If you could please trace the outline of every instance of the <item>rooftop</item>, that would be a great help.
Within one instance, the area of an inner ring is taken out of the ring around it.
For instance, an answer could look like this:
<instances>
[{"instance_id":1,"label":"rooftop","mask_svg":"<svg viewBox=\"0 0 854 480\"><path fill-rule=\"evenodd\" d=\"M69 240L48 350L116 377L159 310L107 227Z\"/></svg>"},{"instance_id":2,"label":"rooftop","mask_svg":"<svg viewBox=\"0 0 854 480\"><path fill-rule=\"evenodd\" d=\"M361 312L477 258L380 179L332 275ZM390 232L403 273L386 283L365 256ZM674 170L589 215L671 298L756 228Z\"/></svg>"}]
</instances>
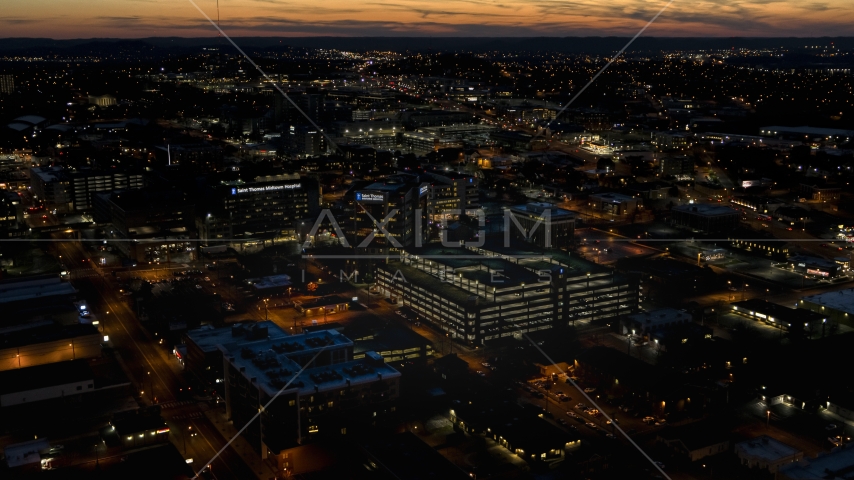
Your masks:
<instances>
[{"instance_id":1,"label":"rooftop","mask_svg":"<svg viewBox=\"0 0 854 480\"><path fill-rule=\"evenodd\" d=\"M76 293L76 289L69 283L61 280L58 275L44 275L40 276L0 281L0 304L37 298L43 298L55 296L72 295Z\"/></svg>"},{"instance_id":2,"label":"rooftop","mask_svg":"<svg viewBox=\"0 0 854 480\"><path fill-rule=\"evenodd\" d=\"M0 372L0 395L27 391L89 380L94 381L94 375L88 360L80 359L70 361L54 363Z\"/></svg>"},{"instance_id":3,"label":"rooftop","mask_svg":"<svg viewBox=\"0 0 854 480\"><path fill-rule=\"evenodd\" d=\"M281 274L279 275L268 276L264 277L245 280L256 290L264 290L268 289L288 287L292 285L290 275Z\"/></svg>"},{"instance_id":4,"label":"rooftop","mask_svg":"<svg viewBox=\"0 0 854 480\"><path fill-rule=\"evenodd\" d=\"M229 327L216 328L211 325L205 325L200 328L188 331L185 336L198 346L202 350L208 352L216 350L217 345L228 345L260 339L274 339L290 336L272 321L233 324Z\"/></svg>"},{"instance_id":5,"label":"rooftop","mask_svg":"<svg viewBox=\"0 0 854 480\"><path fill-rule=\"evenodd\" d=\"M748 455L772 462L790 457L800 452L799 450L766 435L735 444L735 448Z\"/></svg>"},{"instance_id":6,"label":"rooftop","mask_svg":"<svg viewBox=\"0 0 854 480\"><path fill-rule=\"evenodd\" d=\"M373 352L368 352L364 359L316 367L308 368L295 378L296 373L321 350L337 350L341 348L352 348L353 342L337 331L331 329L305 333L288 337L244 342L221 347L229 356L229 361L237 367L244 370L244 375L257 383L259 388L272 397L290 381L288 391L299 391L300 395L316 392L315 387L326 390L375 380L379 376L386 378L393 378L400 375L397 371L384 363L382 357Z\"/></svg>"},{"instance_id":7,"label":"rooftop","mask_svg":"<svg viewBox=\"0 0 854 480\"><path fill-rule=\"evenodd\" d=\"M661 324L665 324L675 322L684 322L692 320L692 315L684 310L678 310L671 308L662 308L657 310L629 315L627 319L640 323L645 327L653 327Z\"/></svg>"},{"instance_id":8,"label":"rooftop","mask_svg":"<svg viewBox=\"0 0 854 480\"><path fill-rule=\"evenodd\" d=\"M854 287L848 289L832 292L828 292L804 297L801 301L805 301L832 309L848 313L854 314Z\"/></svg>"},{"instance_id":9,"label":"rooftop","mask_svg":"<svg viewBox=\"0 0 854 480\"><path fill-rule=\"evenodd\" d=\"M837 264L833 261L827 260L823 258L808 256L800 255L792 256L787 259L789 263L803 263L808 266L820 267L834 269L832 268L837 268Z\"/></svg>"},{"instance_id":10,"label":"rooftop","mask_svg":"<svg viewBox=\"0 0 854 480\"><path fill-rule=\"evenodd\" d=\"M590 195L590 199L597 199L601 201L605 201L616 204L629 201L633 201L638 200L634 197L617 193L603 193L601 194L596 194Z\"/></svg>"},{"instance_id":11,"label":"rooftop","mask_svg":"<svg viewBox=\"0 0 854 480\"><path fill-rule=\"evenodd\" d=\"M854 444L848 444L843 447L837 448L830 452L800 463L787 465L778 470L778 478L794 480L847 480L854 479Z\"/></svg>"},{"instance_id":12,"label":"rooftop","mask_svg":"<svg viewBox=\"0 0 854 480\"><path fill-rule=\"evenodd\" d=\"M3 334L0 334L0 349L4 349L68 339L90 335L99 335L98 329L93 324L83 324L59 325L51 323L33 328L20 329Z\"/></svg>"},{"instance_id":13,"label":"rooftop","mask_svg":"<svg viewBox=\"0 0 854 480\"><path fill-rule=\"evenodd\" d=\"M709 216L739 215L738 211L726 206L714 204L686 204L684 205L674 206L672 210L677 211L695 213L700 215Z\"/></svg>"},{"instance_id":14,"label":"rooftop","mask_svg":"<svg viewBox=\"0 0 854 480\"><path fill-rule=\"evenodd\" d=\"M731 303L733 310L748 312L755 316L758 314L767 316L770 321L779 320L786 323L791 323L797 321L811 322L815 321L819 321L824 318L822 315L806 310L789 308L784 306L759 299L751 299L743 301Z\"/></svg>"},{"instance_id":15,"label":"rooftop","mask_svg":"<svg viewBox=\"0 0 854 480\"><path fill-rule=\"evenodd\" d=\"M524 213L529 213L537 215L542 214L545 210L549 210L552 218L558 217L573 218L576 216L574 212L557 207L553 204L541 202L534 202L523 205L511 206L509 210Z\"/></svg>"}]
</instances>

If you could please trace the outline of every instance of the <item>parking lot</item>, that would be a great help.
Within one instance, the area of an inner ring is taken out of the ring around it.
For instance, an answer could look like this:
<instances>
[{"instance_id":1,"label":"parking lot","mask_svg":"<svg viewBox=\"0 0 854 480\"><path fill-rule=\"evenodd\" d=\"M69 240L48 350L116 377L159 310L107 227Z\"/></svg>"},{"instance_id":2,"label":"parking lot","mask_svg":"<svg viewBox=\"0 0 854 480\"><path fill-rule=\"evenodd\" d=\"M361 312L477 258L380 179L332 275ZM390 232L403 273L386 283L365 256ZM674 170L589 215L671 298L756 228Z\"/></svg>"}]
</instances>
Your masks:
<instances>
[{"instance_id":1,"label":"parking lot","mask_svg":"<svg viewBox=\"0 0 854 480\"><path fill-rule=\"evenodd\" d=\"M587 259L594 262L604 264L612 263L622 258L640 255L646 255L660 253L658 249L636 243L630 238L603 230L592 228L576 230L576 236L579 240L578 253Z\"/></svg>"}]
</instances>

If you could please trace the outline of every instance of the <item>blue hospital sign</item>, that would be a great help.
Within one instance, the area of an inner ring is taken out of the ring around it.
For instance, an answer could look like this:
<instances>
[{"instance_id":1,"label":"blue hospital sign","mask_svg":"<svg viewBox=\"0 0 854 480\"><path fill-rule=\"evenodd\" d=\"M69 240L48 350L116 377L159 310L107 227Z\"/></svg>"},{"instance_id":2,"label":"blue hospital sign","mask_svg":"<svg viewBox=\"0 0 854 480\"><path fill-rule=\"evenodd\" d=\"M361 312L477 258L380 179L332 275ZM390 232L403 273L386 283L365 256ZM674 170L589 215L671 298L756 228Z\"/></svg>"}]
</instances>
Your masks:
<instances>
[{"instance_id":1,"label":"blue hospital sign","mask_svg":"<svg viewBox=\"0 0 854 480\"><path fill-rule=\"evenodd\" d=\"M237 189L236 188L232 188L231 190L231 194L234 195L238 194L237 193Z\"/></svg>"},{"instance_id":2,"label":"blue hospital sign","mask_svg":"<svg viewBox=\"0 0 854 480\"><path fill-rule=\"evenodd\" d=\"M356 199L357 201L361 201L362 199L362 194L360 193L356 193Z\"/></svg>"}]
</instances>

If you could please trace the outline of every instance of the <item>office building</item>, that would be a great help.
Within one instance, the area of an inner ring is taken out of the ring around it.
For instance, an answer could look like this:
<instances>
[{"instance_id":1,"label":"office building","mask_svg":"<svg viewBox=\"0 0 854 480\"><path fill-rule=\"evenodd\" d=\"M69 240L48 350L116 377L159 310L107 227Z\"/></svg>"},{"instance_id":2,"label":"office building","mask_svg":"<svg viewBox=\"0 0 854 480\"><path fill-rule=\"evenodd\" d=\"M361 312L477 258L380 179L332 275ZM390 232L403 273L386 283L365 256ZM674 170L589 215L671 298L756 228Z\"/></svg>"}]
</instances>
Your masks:
<instances>
[{"instance_id":1,"label":"office building","mask_svg":"<svg viewBox=\"0 0 854 480\"><path fill-rule=\"evenodd\" d=\"M142 188L144 184L142 172L129 172L113 170L105 171L98 171L86 169L78 170L72 170L57 166L52 167L36 167L31 169L31 185L34 195L49 209L56 209L58 213L79 212L91 212L94 207L94 195L101 193L110 193L121 189Z\"/></svg>"},{"instance_id":2,"label":"office building","mask_svg":"<svg viewBox=\"0 0 854 480\"><path fill-rule=\"evenodd\" d=\"M635 213L638 209L641 203L639 199L631 196L614 193L602 193L590 195L588 203L592 209L601 211L604 213L612 215L629 215Z\"/></svg>"},{"instance_id":3,"label":"office building","mask_svg":"<svg viewBox=\"0 0 854 480\"><path fill-rule=\"evenodd\" d=\"M638 285L635 281L600 266L557 251L541 252L495 248L445 248L432 246L403 252L399 259L378 265L377 284L381 293L395 303L401 303L456 341L474 345L505 337L518 336L524 333L563 327L596 319L613 318L636 311L638 303Z\"/></svg>"},{"instance_id":4,"label":"office building","mask_svg":"<svg viewBox=\"0 0 854 480\"><path fill-rule=\"evenodd\" d=\"M686 156L668 156L660 159L660 172L662 176L691 176L694 172L694 162L693 158Z\"/></svg>"},{"instance_id":5,"label":"office building","mask_svg":"<svg viewBox=\"0 0 854 480\"><path fill-rule=\"evenodd\" d=\"M700 232L707 233L725 232L734 228L738 225L741 217L739 212L729 207L712 204L687 204L673 207L671 213L671 221L674 226L685 228Z\"/></svg>"},{"instance_id":6,"label":"office building","mask_svg":"<svg viewBox=\"0 0 854 480\"><path fill-rule=\"evenodd\" d=\"M223 354L227 416L236 425L246 425L260 410L261 414L241 434L263 458L285 455L287 449L321 438L334 438L371 428L371 424L392 410L399 393L400 373L384 362L378 354L370 352L363 359L353 360L353 342L334 330L322 330L288 337L236 342L218 346Z\"/></svg>"},{"instance_id":7,"label":"office building","mask_svg":"<svg viewBox=\"0 0 854 480\"><path fill-rule=\"evenodd\" d=\"M420 245L426 241L429 186L413 175L394 175L352 192L353 212L352 222L347 233L348 240L356 249L357 255L386 256L396 256L405 248Z\"/></svg>"},{"instance_id":8,"label":"office building","mask_svg":"<svg viewBox=\"0 0 854 480\"><path fill-rule=\"evenodd\" d=\"M0 94L11 94L15 91L15 87L14 76L10 74L2 74L0 77Z\"/></svg>"},{"instance_id":9,"label":"office building","mask_svg":"<svg viewBox=\"0 0 854 480\"><path fill-rule=\"evenodd\" d=\"M16 237L24 235L27 230L24 226L23 211L23 206L20 197L16 192L8 190L0 190L0 238L5 238Z\"/></svg>"},{"instance_id":10,"label":"office building","mask_svg":"<svg viewBox=\"0 0 854 480\"><path fill-rule=\"evenodd\" d=\"M264 244L295 238L295 225L298 220L306 218L310 210L314 210L318 203L319 191L315 182L301 178L299 174L277 174L275 175L243 176L237 178L221 179L209 188L206 208L196 220L197 229L202 240L212 245L224 242L230 245L236 245L248 242L260 242Z\"/></svg>"},{"instance_id":11,"label":"office building","mask_svg":"<svg viewBox=\"0 0 854 480\"><path fill-rule=\"evenodd\" d=\"M429 217L432 221L439 221L445 218L457 218L461 213L472 217L476 216L480 209L478 187L478 179L472 175L440 170L426 170L421 178L430 182L428 203Z\"/></svg>"},{"instance_id":12,"label":"office building","mask_svg":"<svg viewBox=\"0 0 854 480\"><path fill-rule=\"evenodd\" d=\"M559 208L547 203L529 203L524 205L513 206L505 211L505 234L510 235L511 230L513 236L542 248L567 248L572 242L574 237L576 218L575 213Z\"/></svg>"},{"instance_id":13,"label":"office building","mask_svg":"<svg viewBox=\"0 0 854 480\"><path fill-rule=\"evenodd\" d=\"M117 240L114 246L131 259L138 262L169 262L177 254L186 254L194 249L194 243L188 240L194 236L193 229L194 205L185 199L184 193L176 190L134 189L96 195L95 202L96 216L102 221L106 221L110 226L104 229L108 238Z\"/></svg>"}]
</instances>

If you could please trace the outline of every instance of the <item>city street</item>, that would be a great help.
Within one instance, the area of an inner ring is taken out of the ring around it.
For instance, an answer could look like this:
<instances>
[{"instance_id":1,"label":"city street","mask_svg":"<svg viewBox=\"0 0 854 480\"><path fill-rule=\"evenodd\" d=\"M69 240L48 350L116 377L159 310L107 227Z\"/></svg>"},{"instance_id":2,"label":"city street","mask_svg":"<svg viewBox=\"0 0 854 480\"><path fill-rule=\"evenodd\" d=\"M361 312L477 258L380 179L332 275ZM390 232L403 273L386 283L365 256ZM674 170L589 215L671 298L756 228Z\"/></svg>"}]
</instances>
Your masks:
<instances>
[{"instance_id":1,"label":"city street","mask_svg":"<svg viewBox=\"0 0 854 480\"><path fill-rule=\"evenodd\" d=\"M124 297L119 295L113 285L99 274L91 275L90 272L95 271L80 243L71 241L58 241L53 245L71 267L77 288L81 291L81 297L87 299L91 309L99 314L104 335L109 336L109 344L120 352L122 363L139 393L139 399L141 403L166 405L164 416L175 431L182 432L192 425L199 435L191 439L188 452L194 456L194 466L200 469L227 442L209 423L204 416L192 415L200 410L197 404L185 404L178 413L172 414L169 409L178 401L186 399L179 396L180 389L189 387L182 375L181 366L140 324ZM218 479L240 479L251 478L251 472L238 454L229 447L214 461L213 468ZM183 452L183 438L171 434L171 439L178 449Z\"/></svg>"}]
</instances>

